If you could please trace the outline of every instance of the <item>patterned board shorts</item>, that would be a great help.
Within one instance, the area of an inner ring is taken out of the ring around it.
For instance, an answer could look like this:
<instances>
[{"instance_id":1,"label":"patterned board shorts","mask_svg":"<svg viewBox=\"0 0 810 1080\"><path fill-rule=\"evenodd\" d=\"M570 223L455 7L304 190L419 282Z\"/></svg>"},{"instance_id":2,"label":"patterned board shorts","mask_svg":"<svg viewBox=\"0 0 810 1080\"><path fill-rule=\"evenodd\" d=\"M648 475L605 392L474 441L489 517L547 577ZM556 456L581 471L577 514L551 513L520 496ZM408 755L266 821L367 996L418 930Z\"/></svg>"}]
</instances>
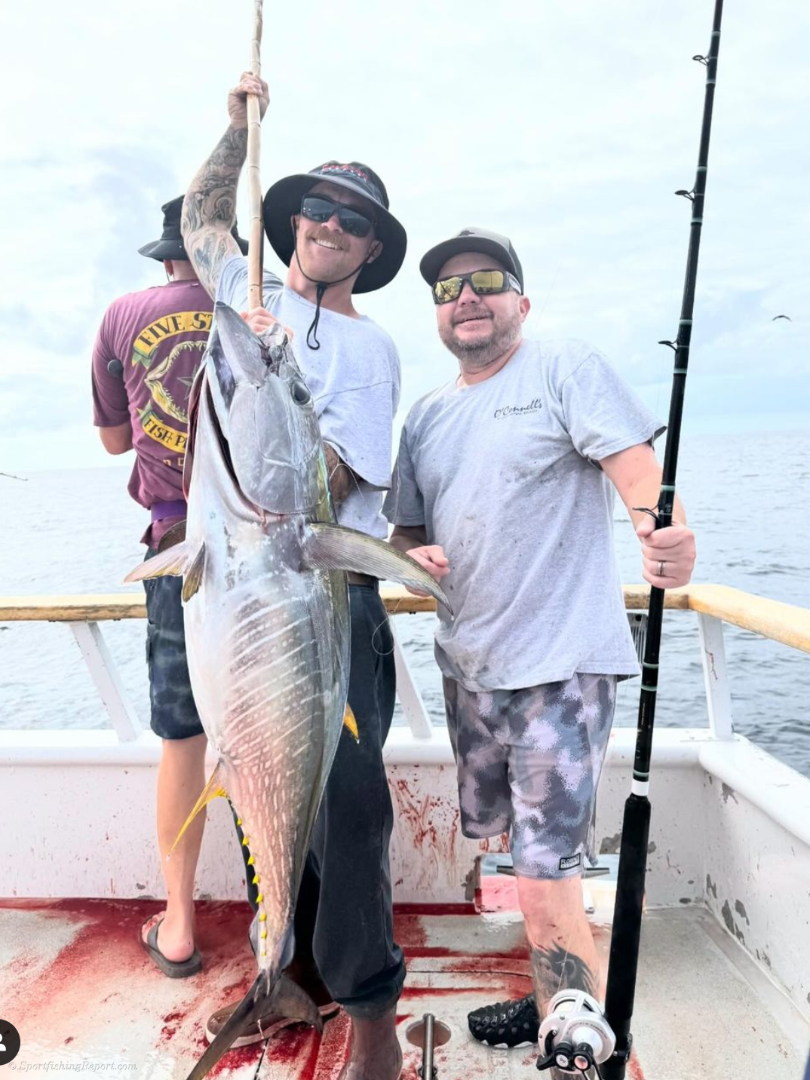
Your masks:
<instances>
[{"instance_id":1,"label":"patterned board shorts","mask_svg":"<svg viewBox=\"0 0 810 1080\"><path fill-rule=\"evenodd\" d=\"M172 576L148 579L144 583L146 592L147 622L146 654L150 688L151 728L161 739L178 740L204 734L193 698L186 656L183 609L181 600L182 578ZM150 549L147 553L147 559L156 553Z\"/></svg>"},{"instance_id":2,"label":"patterned board shorts","mask_svg":"<svg viewBox=\"0 0 810 1080\"><path fill-rule=\"evenodd\" d=\"M597 790L613 719L617 678L613 675L576 674L569 680L517 690L470 692L454 680L445 677L444 688L448 725L457 765L462 831L466 837L483 838L509 832L514 867L521 876L537 879L557 879L581 874L585 859L593 860L594 822Z\"/></svg>"}]
</instances>

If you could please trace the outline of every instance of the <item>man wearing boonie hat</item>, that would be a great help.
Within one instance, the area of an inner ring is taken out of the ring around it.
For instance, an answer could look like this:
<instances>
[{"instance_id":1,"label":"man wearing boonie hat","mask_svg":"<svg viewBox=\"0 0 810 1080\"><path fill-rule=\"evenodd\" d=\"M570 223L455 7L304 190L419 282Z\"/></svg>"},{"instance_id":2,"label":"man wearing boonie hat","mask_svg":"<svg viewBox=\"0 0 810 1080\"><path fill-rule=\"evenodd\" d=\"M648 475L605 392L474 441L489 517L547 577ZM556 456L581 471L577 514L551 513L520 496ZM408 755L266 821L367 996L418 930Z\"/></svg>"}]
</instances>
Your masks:
<instances>
[{"instance_id":1,"label":"man wearing boonie hat","mask_svg":"<svg viewBox=\"0 0 810 1080\"><path fill-rule=\"evenodd\" d=\"M190 387L206 346L212 319L212 303L190 262L182 241L180 224L183 196L165 203L162 237L138 249L142 255L163 263L168 282L117 299L106 311L95 344L92 362L94 420L106 450L115 456L134 449L135 461L129 485L129 495L151 512L151 524L142 539L147 546L147 559L155 554L166 532L186 516L181 479L188 427L187 413ZM151 958L166 975L176 978L195 974L203 965L194 941L194 878L202 837L203 819L191 826L171 857L167 854L188 816L205 781L204 764L206 741L192 696L186 659L180 578L163 577L145 581L147 612L147 653L152 729L163 741L157 793L157 833L167 894L166 909L145 922L140 937ZM243 250L248 247L233 230L232 242Z\"/></svg>"},{"instance_id":2,"label":"man wearing boonie hat","mask_svg":"<svg viewBox=\"0 0 810 1080\"><path fill-rule=\"evenodd\" d=\"M339 523L385 539L388 526L381 512L383 492L390 485L392 424L399 397L399 358L389 335L354 308L353 295L380 289L395 277L405 256L407 234L388 209L388 196L380 178L362 163L332 161L276 182L266 193L263 212L265 231L273 249L289 269L284 279L264 273L264 307L248 312L247 265L230 237L238 179L247 153L246 96L258 95L262 116L268 104L267 84L247 73L227 99L231 125L187 192L182 229L192 262L210 295L243 313L253 330L259 334L277 320L294 331L293 349L316 404ZM296 912L296 958L286 973L306 988L326 1016L342 1005L352 1019L352 1051L340 1080L398 1080L402 1058L396 1036L396 1005L406 975L402 951L393 941L392 895L388 850L394 817L381 752L393 715L395 684L392 637L375 579L350 573L351 663L348 698L359 728L359 743L343 731L316 826ZM264 1017L233 1044L261 1040L278 1017ZM206 1028L209 1039L216 1035L234 1009L231 1005L212 1015Z\"/></svg>"},{"instance_id":3,"label":"man wearing boonie hat","mask_svg":"<svg viewBox=\"0 0 810 1080\"><path fill-rule=\"evenodd\" d=\"M515 1046L538 1039L538 1019L557 990L575 987L600 996L598 961L583 906L580 881L585 858L591 858L595 797L613 717L616 682L639 673L613 548L613 488L627 505L641 543L644 578L654 586L671 588L688 583L695 559L694 535L681 523L655 532L652 517L634 508L657 505L662 475L651 444L663 428L595 349L583 342L524 340L523 323L530 309L520 261L508 237L471 227L428 251L419 267L433 294L440 338L458 361L459 376L415 403L406 420L385 512L395 527L390 541L441 580L454 608L452 623L441 610L434 651L443 674L447 720L457 766L463 833L476 839L508 833L532 960L534 995L517 1002L500 1003L469 1014L471 1034L492 1045Z\"/></svg>"}]
</instances>

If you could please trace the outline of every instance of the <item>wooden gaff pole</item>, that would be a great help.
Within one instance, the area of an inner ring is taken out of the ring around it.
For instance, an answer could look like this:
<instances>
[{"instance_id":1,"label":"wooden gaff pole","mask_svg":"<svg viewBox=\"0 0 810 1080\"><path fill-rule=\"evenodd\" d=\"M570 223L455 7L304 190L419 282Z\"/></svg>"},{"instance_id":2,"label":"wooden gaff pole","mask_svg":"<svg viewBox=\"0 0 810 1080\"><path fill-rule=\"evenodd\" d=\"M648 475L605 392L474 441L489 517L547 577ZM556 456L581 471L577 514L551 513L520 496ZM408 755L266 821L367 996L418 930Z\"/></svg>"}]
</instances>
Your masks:
<instances>
[{"instance_id":1,"label":"wooden gaff pole","mask_svg":"<svg viewBox=\"0 0 810 1080\"><path fill-rule=\"evenodd\" d=\"M260 135L261 119L258 96L250 94L247 99L248 130L247 145L247 167L249 207L248 290L248 309L263 307L263 290L262 286L264 233L262 210L262 194L260 178ZM254 20L250 69L252 74L261 77L260 51L263 23L263 0L254 0Z\"/></svg>"}]
</instances>

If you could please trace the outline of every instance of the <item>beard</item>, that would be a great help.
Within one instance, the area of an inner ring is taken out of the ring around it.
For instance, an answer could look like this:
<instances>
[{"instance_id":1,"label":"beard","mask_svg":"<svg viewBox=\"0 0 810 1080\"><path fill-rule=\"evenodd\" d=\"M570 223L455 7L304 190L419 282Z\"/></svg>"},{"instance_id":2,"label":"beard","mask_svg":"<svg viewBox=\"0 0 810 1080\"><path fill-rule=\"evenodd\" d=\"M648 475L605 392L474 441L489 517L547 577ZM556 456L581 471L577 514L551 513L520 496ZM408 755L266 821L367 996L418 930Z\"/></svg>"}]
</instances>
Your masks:
<instances>
[{"instance_id":1,"label":"beard","mask_svg":"<svg viewBox=\"0 0 810 1080\"><path fill-rule=\"evenodd\" d=\"M501 313L491 316L490 334L474 341L460 338L456 331L457 323L446 326L439 326L439 335L442 342L459 361L463 369L470 371L481 371L501 357L519 340L522 334L522 321L519 310L508 313Z\"/></svg>"}]
</instances>

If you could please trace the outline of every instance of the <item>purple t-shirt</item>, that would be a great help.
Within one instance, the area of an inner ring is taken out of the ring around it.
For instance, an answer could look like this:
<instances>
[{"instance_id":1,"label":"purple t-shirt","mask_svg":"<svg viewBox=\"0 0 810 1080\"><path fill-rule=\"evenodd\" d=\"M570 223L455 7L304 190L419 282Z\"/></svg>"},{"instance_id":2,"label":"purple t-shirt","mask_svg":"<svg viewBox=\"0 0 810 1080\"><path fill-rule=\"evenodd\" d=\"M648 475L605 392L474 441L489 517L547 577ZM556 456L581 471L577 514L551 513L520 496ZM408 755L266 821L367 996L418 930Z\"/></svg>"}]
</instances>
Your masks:
<instances>
[{"instance_id":1,"label":"purple t-shirt","mask_svg":"<svg viewBox=\"0 0 810 1080\"><path fill-rule=\"evenodd\" d=\"M136 460L128 487L131 496L145 508L182 499L182 471L187 439L189 394L193 377L201 361L211 327L213 305L204 288L197 281L178 281L129 294L114 301L105 313L93 350L92 375L95 426L112 427L131 422ZM155 547L164 533L179 518L175 515L154 522L141 540ZM119 376L108 371L108 363L117 359L124 368Z\"/></svg>"}]
</instances>

